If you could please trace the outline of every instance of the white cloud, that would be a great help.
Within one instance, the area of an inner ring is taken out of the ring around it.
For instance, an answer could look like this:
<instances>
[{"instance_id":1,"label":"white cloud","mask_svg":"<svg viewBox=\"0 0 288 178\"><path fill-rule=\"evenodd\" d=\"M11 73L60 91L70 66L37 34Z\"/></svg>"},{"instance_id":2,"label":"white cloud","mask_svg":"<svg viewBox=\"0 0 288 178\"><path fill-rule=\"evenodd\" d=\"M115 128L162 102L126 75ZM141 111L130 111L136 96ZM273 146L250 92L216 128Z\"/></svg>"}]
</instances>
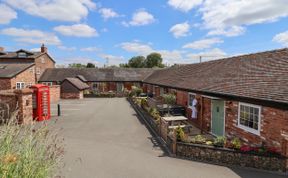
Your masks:
<instances>
[{"instance_id":1,"label":"white cloud","mask_svg":"<svg viewBox=\"0 0 288 178\"><path fill-rule=\"evenodd\" d=\"M12 20L17 18L17 13L12 9L6 5L2 4L0 4L0 24L7 24L11 22L9 21L13 21Z\"/></svg>"},{"instance_id":2,"label":"white cloud","mask_svg":"<svg viewBox=\"0 0 288 178\"><path fill-rule=\"evenodd\" d=\"M75 51L76 49L76 47L70 47L64 46L60 45L62 46L58 46L58 48L64 51Z\"/></svg>"},{"instance_id":3,"label":"white cloud","mask_svg":"<svg viewBox=\"0 0 288 178\"><path fill-rule=\"evenodd\" d=\"M157 52L161 54L163 58L163 63L166 64L170 65L175 64L192 63L199 62L199 59L201 55L203 60L203 61L210 60L212 60L222 58L227 55L225 52L220 49L216 48L209 50L197 53L187 53L186 51L178 50L160 50L154 49L151 45L135 41L133 42L126 42L119 45L125 51L133 53L137 55L141 55L145 56L153 52Z\"/></svg>"},{"instance_id":4,"label":"white cloud","mask_svg":"<svg viewBox=\"0 0 288 178\"><path fill-rule=\"evenodd\" d=\"M146 55L152 52L153 52L153 50L151 46L147 44L145 44L138 42L125 42L120 44L120 47L126 51L134 53L141 55Z\"/></svg>"},{"instance_id":5,"label":"white cloud","mask_svg":"<svg viewBox=\"0 0 288 178\"><path fill-rule=\"evenodd\" d=\"M89 10L94 9L96 8L96 4L91 0L4 0L6 3L16 9L22 10L31 15L41 17L50 20L62 21L66 21L77 22L86 17L88 16Z\"/></svg>"},{"instance_id":6,"label":"white cloud","mask_svg":"<svg viewBox=\"0 0 288 178\"><path fill-rule=\"evenodd\" d=\"M130 26L128 25L135 26L141 26L148 25L155 22L155 20L154 16L145 10L143 9L141 9L139 10L134 13L131 21L127 23L128 22L123 22L121 23L125 26Z\"/></svg>"},{"instance_id":7,"label":"white cloud","mask_svg":"<svg viewBox=\"0 0 288 178\"><path fill-rule=\"evenodd\" d=\"M171 27L169 31L169 32L173 33L173 34L175 38L184 37L188 35L190 28L190 26L188 22L184 22L184 23L177 24Z\"/></svg>"},{"instance_id":8,"label":"white cloud","mask_svg":"<svg viewBox=\"0 0 288 178\"><path fill-rule=\"evenodd\" d=\"M189 11L195 7L201 5L201 2L202 4L203 0L169 0L168 3L171 6L176 9L184 12L188 12Z\"/></svg>"},{"instance_id":9,"label":"white cloud","mask_svg":"<svg viewBox=\"0 0 288 178\"><path fill-rule=\"evenodd\" d=\"M60 39L55 35L53 33L45 32L38 30L30 30L18 28L8 28L1 30L1 34L15 37L14 41L21 42L32 44L43 44L41 43L52 45L60 45L61 43Z\"/></svg>"},{"instance_id":10,"label":"white cloud","mask_svg":"<svg viewBox=\"0 0 288 178\"><path fill-rule=\"evenodd\" d=\"M85 48L81 48L81 51L88 52L94 52L101 51L101 49L97 47L87 47Z\"/></svg>"},{"instance_id":11,"label":"white cloud","mask_svg":"<svg viewBox=\"0 0 288 178\"><path fill-rule=\"evenodd\" d=\"M85 37L91 37L98 36L98 32L93 28L85 24L74 24L76 25L67 26L63 25L55 27L54 30L62 34L63 35L68 36Z\"/></svg>"},{"instance_id":12,"label":"white cloud","mask_svg":"<svg viewBox=\"0 0 288 178\"><path fill-rule=\"evenodd\" d=\"M288 47L288 31L284 32L278 34L274 36L273 41L276 42L277 42L283 45L284 46Z\"/></svg>"},{"instance_id":13,"label":"white cloud","mask_svg":"<svg viewBox=\"0 0 288 178\"><path fill-rule=\"evenodd\" d=\"M216 44L223 43L223 40L222 40L218 38L209 38L211 39L206 39L195 41L191 43L189 43L183 46L183 48L199 49L205 49L209 48L213 45Z\"/></svg>"},{"instance_id":14,"label":"white cloud","mask_svg":"<svg viewBox=\"0 0 288 178\"><path fill-rule=\"evenodd\" d=\"M119 17L119 14L112 9L110 8L101 8L99 11L100 15L101 13L102 18L104 18L104 20L109 20L107 19Z\"/></svg>"},{"instance_id":15,"label":"white cloud","mask_svg":"<svg viewBox=\"0 0 288 178\"><path fill-rule=\"evenodd\" d=\"M279 18L288 16L288 11L287 0L240 0L205 0L199 11L202 13L203 24L205 28L210 30L209 35L217 35L236 36L242 34L245 30L245 26L255 24L265 23L270 22L277 21Z\"/></svg>"}]
</instances>

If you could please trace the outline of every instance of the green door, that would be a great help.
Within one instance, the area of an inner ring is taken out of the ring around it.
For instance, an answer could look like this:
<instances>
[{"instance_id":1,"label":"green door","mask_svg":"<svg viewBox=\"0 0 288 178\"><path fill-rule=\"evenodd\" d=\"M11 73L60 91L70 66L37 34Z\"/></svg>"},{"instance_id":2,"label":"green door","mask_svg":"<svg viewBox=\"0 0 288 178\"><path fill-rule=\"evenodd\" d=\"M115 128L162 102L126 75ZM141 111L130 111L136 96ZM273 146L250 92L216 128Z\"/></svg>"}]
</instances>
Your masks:
<instances>
[{"instance_id":1,"label":"green door","mask_svg":"<svg viewBox=\"0 0 288 178\"><path fill-rule=\"evenodd\" d=\"M222 100L212 100L212 133L217 136L223 136L224 134L224 101Z\"/></svg>"}]
</instances>

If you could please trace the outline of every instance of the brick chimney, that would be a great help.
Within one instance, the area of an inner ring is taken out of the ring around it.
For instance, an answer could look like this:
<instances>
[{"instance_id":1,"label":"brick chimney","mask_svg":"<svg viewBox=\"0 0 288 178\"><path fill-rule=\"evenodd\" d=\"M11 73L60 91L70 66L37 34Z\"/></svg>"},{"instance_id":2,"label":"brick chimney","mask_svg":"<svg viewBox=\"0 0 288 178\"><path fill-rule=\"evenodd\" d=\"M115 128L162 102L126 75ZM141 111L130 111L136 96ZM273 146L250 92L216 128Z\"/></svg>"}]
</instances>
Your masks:
<instances>
[{"instance_id":1,"label":"brick chimney","mask_svg":"<svg viewBox=\"0 0 288 178\"><path fill-rule=\"evenodd\" d=\"M42 53L47 53L48 51L47 47L43 44L42 43L41 50Z\"/></svg>"},{"instance_id":2,"label":"brick chimney","mask_svg":"<svg viewBox=\"0 0 288 178\"><path fill-rule=\"evenodd\" d=\"M1 47L0 45L0 52L4 52L4 47Z\"/></svg>"}]
</instances>

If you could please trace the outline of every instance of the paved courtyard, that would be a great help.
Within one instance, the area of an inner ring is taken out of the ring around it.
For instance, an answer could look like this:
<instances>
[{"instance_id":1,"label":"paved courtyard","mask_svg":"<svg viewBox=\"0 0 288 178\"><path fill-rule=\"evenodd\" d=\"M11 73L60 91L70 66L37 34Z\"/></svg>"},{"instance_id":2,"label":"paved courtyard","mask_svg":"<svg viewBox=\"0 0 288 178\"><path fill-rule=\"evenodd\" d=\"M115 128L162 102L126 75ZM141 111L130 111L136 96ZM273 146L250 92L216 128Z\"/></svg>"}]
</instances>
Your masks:
<instances>
[{"instance_id":1,"label":"paved courtyard","mask_svg":"<svg viewBox=\"0 0 288 178\"><path fill-rule=\"evenodd\" d=\"M66 146L65 165L62 175L68 178L164 178L238 178L236 177L251 178L257 177L266 178L279 178L285 176L275 175L259 171L244 169L233 169L225 167L190 161L172 158L167 156L159 146L157 140L149 132L143 123L137 117L134 111L129 104L124 98L114 98L100 99L68 100L61 101L62 112L62 116L58 118L57 127L62 128L61 133L64 137ZM56 107L52 106L52 113L56 114ZM57 118L53 116L53 121Z\"/></svg>"}]
</instances>

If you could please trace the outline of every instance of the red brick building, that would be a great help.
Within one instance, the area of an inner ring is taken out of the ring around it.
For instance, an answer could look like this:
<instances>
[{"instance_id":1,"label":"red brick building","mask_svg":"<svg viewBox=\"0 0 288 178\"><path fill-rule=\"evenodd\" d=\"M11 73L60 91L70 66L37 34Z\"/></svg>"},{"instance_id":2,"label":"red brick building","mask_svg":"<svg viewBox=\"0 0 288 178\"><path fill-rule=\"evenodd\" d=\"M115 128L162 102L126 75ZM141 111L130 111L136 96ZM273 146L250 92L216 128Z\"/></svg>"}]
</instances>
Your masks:
<instances>
[{"instance_id":1,"label":"red brick building","mask_svg":"<svg viewBox=\"0 0 288 178\"><path fill-rule=\"evenodd\" d=\"M83 99L84 97L84 90L85 90L89 89L89 85L88 85L82 81L78 78L65 78L61 84L61 98L66 99Z\"/></svg>"},{"instance_id":2,"label":"red brick building","mask_svg":"<svg viewBox=\"0 0 288 178\"><path fill-rule=\"evenodd\" d=\"M219 60L195 64L175 66L167 69L158 70L144 80L144 89L158 96L168 91L172 92L176 92L177 100L177 104L185 106L187 112L187 116L194 125L209 133L220 136L224 136L231 138L237 137L248 144L257 145L266 144L267 146L274 147L282 151L283 154L288 155L287 149L288 147L288 49L277 50L228 58ZM195 117L192 118L193 112Z\"/></svg>"},{"instance_id":3,"label":"red brick building","mask_svg":"<svg viewBox=\"0 0 288 178\"><path fill-rule=\"evenodd\" d=\"M55 66L55 62L52 57L48 54L48 52L47 48L43 45L41 47L41 51L39 52L33 52L21 49L17 51L13 52L8 52L4 51L4 48L0 48L0 64L8 66L8 65L21 64L25 65L30 64L34 64L34 66L33 70L34 76L29 78L31 78L31 81L27 81L27 79L25 80L26 82L24 83L32 83L36 81L37 82L45 70L49 68L54 68ZM4 82L5 84L5 81L1 81ZM32 68L31 71L32 73Z\"/></svg>"},{"instance_id":4,"label":"red brick building","mask_svg":"<svg viewBox=\"0 0 288 178\"><path fill-rule=\"evenodd\" d=\"M0 63L0 90L20 89L26 88L31 86L35 84L36 80L34 72L35 68L35 64L31 63Z\"/></svg>"},{"instance_id":5,"label":"red brick building","mask_svg":"<svg viewBox=\"0 0 288 178\"><path fill-rule=\"evenodd\" d=\"M143 80L152 73L156 69L134 69L128 68L130 69L124 68L84 68L57 68L53 69L47 69L38 82L45 83L59 84L67 78L74 78L76 77L90 86L90 91L98 93L111 91L119 93L123 92L125 89L130 90L133 85L140 86Z\"/></svg>"}]
</instances>

